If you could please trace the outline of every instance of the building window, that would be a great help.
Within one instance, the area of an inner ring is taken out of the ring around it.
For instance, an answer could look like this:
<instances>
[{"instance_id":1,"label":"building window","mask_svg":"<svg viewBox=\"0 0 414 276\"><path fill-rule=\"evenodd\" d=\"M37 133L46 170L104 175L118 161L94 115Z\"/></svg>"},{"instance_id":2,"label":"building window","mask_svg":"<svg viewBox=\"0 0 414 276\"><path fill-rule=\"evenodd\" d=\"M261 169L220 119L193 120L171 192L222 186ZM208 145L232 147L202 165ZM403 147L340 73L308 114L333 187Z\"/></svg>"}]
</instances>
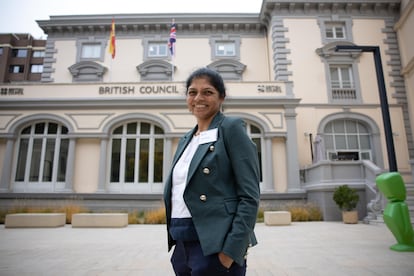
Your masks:
<instances>
[{"instance_id":1,"label":"building window","mask_svg":"<svg viewBox=\"0 0 414 276\"><path fill-rule=\"evenodd\" d=\"M338 100L356 100L357 98L355 86L353 79L352 68L350 65L330 65L329 69L330 71L330 76L332 99L333 101Z\"/></svg>"},{"instance_id":2,"label":"building window","mask_svg":"<svg viewBox=\"0 0 414 276\"><path fill-rule=\"evenodd\" d=\"M353 41L352 28L353 21L350 17L334 15L329 16L323 16L318 19L318 23L320 27L322 42L324 44L330 43L334 41L345 41L349 42Z\"/></svg>"},{"instance_id":3,"label":"building window","mask_svg":"<svg viewBox=\"0 0 414 276\"><path fill-rule=\"evenodd\" d=\"M31 66L31 73L42 73L43 71L43 65L33 64Z\"/></svg>"},{"instance_id":4,"label":"building window","mask_svg":"<svg viewBox=\"0 0 414 276\"><path fill-rule=\"evenodd\" d=\"M156 125L145 122L129 122L114 129L111 136L111 141L110 180L111 184L120 184L122 190L140 191L153 191L152 186L157 183L162 185L163 181L164 139L165 141L164 131Z\"/></svg>"},{"instance_id":5,"label":"building window","mask_svg":"<svg viewBox=\"0 0 414 276\"><path fill-rule=\"evenodd\" d=\"M235 42L217 42L215 46L215 55L221 57L234 57L236 54L235 46Z\"/></svg>"},{"instance_id":6,"label":"building window","mask_svg":"<svg viewBox=\"0 0 414 276\"><path fill-rule=\"evenodd\" d=\"M9 73L23 73L24 71L24 66L22 65L10 65L9 69Z\"/></svg>"},{"instance_id":7,"label":"building window","mask_svg":"<svg viewBox=\"0 0 414 276\"><path fill-rule=\"evenodd\" d=\"M32 56L34 58L41 58L45 57L45 51L38 50L34 50Z\"/></svg>"},{"instance_id":8,"label":"building window","mask_svg":"<svg viewBox=\"0 0 414 276\"><path fill-rule=\"evenodd\" d=\"M148 43L148 57L167 57L168 53L167 48L167 44L164 42L160 43Z\"/></svg>"},{"instance_id":9,"label":"building window","mask_svg":"<svg viewBox=\"0 0 414 276\"><path fill-rule=\"evenodd\" d=\"M357 120L347 119L338 119L328 123L325 127L323 135L325 147L329 160L372 160L371 135L368 129L364 124Z\"/></svg>"},{"instance_id":10,"label":"building window","mask_svg":"<svg viewBox=\"0 0 414 276\"><path fill-rule=\"evenodd\" d=\"M344 39L346 38L345 29L345 25L342 23L326 23L325 28L325 34L327 39Z\"/></svg>"},{"instance_id":11,"label":"building window","mask_svg":"<svg viewBox=\"0 0 414 276\"><path fill-rule=\"evenodd\" d=\"M0 55L3 55L3 49L4 48L0 47Z\"/></svg>"},{"instance_id":12,"label":"building window","mask_svg":"<svg viewBox=\"0 0 414 276\"><path fill-rule=\"evenodd\" d=\"M20 57L18 58L23 57L21 58L26 57L27 57L28 50L26 49L13 49L12 52L12 57Z\"/></svg>"},{"instance_id":13,"label":"building window","mask_svg":"<svg viewBox=\"0 0 414 276\"><path fill-rule=\"evenodd\" d=\"M100 58L101 54L101 45L97 43L91 44L86 44L86 43L82 45L81 54L81 58L84 59L96 59Z\"/></svg>"},{"instance_id":14,"label":"building window","mask_svg":"<svg viewBox=\"0 0 414 276\"><path fill-rule=\"evenodd\" d=\"M99 61L104 62L105 53L105 48L108 42L108 40L103 38L87 37L89 38L84 38L77 40L77 57L76 61L77 63L83 61ZM109 52L108 55L109 57Z\"/></svg>"},{"instance_id":15,"label":"building window","mask_svg":"<svg viewBox=\"0 0 414 276\"><path fill-rule=\"evenodd\" d=\"M249 136L256 145L258 153L259 162L260 168L260 182L262 182L262 174L263 176L262 169L262 140L263 138L261 130L256 126L250 123L247 123L246 125L246 129Z\"/></svg>"},{"instance_id":16,"label":"building window","mask_svg":"<svg viewBox=\"0 0 414 276\"><path fill-rule=\"evenodd\" d=\"M146 61L155 60L166 59L170 58L168 46L168 39L167 37L163 38L162 36L150 36L148 37L144 37L142 41L142 45L144 50L143 54L143 58L144 62Z\"/></svg>"},{"instance_id":17,"label":"building window","mask_svg":"<svg viewBox=\"0 0 414 276\"><path fill-rule=\"evenodd\" d=\"M216 60L225 58L226 59L231 59L240 60L240 49L241 39L239 36L225 35L221 35L219 36L213 36L210 38L211 52L212 60Z\"/></svg>"},{"instance_id":18,"label":"building window","mask_svg":"<svg viewBox=\"0 0 414 276\"><path fill-rule=\"evenodd\" d=\"M329 102L337 104L339 103L343 104L350 103L362 103L360 84L357 62L361 52L344 53L335 51L336 45L347 45L354 46L354 44L346 41L341 42L339 41L334 41L316 49L316 53L320 56L325 64L326 74L326 82Z\"/></svg>"},{"instance_id":19,"label":"building window","mask_svg":"<svg viewBox=\"0 0 414 276\"><path fill-rule=\"evenodd\" d=\"M68 130L65 126L51 122L41 122L30 125L24 128L21 132L18 139L18 154L15 178L15 182L36 183L50 183L65 182L66 178L66 173L68 150L69 145Z\"/></svg>"}]
</instances>

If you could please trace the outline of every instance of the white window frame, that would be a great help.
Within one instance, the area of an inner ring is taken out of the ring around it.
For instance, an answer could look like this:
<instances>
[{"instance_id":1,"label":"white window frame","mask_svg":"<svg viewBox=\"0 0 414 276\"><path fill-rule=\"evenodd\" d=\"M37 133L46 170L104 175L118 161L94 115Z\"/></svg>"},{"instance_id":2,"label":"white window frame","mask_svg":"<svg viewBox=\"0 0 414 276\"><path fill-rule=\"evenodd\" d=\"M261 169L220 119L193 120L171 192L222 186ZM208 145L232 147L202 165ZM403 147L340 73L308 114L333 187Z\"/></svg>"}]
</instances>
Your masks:
<instances>
[{"instance_id":1,"label":"white window frame","mask_svg":"<svg viewBox=\"0 0 414 276\"><path fill-rule=\"evenodd\" d=\"M248 135L252 140L253 142L256 140L260 140L260 148L255 141L258 152L259 163L261 175L260 176L260 184L264 183L263 182L264 174L265 174L263 170L264 170L263 161L265 157L264 156L265 152L264 147L264 142L263 133L261 129L261 128L256 125L249 122L245 122L246 124L246 131ZM251 128L253 127L252 126L256 128L261 132L259 133L252 133Z\"/></svg>"},{"instance_id":2,"label":"white window frame","mask_svg":"<svg viewBox=\"0 0 414 276\"><path fill-rule=\"evenodd\" d=\"M220 57L235 57L236 55L236 42L234 41L217 41L215 45L215 56Z\"/></svg>"},{"instance_id":3,"label":"white window frame","mask_svg":"<svg viewBox=\"0 0 414 276\"><path fill-rule=\"evenodd\" d=\"M99 59L101 55L101 51L102 51L100 43L83 43L81 47L81 59L83 60L87 59L88 60L95 59Z\"/></svg>"},{"instance_id":4,"label":"white window frame","mask_svg":"<svg viewBox=\"0 0 414 276\"><path fill-rule=\"evenodd\" d=\"M69 149L69 144L68 129L61 124L55 122L43 121L34 123L23 128L18 137L18 141L15 156L16 161L14 165L13 176L14 181L13 186L13 191L18 192L53 192L64 189L67 176L67 163L64 169L64 181L58 180L59 164L61 157L67 161ZM34 150L40 154L40 160L37 180L30 180ZM25 164L19 164L21 151L20 147L23 139L28 141ZM52 160L46 160L47 141L52 139L54 140L54 147ZM48 161L52 161L53 165L51 169L51 181L44 180L44 175L45 163ZM66 156L60 157L61 151L62 140L67 140L67 148ZM39 124L46 124L42 133L35 133L36 125ZM52 134L48 132L50 124L57 124L57 132ZM20 165L24 166L22 171L24 175L21 181L21 175L17 176ZM34 148L35 141L41 141L41 146L38 148ZM30 133L22 133L25 129L30 128Z\"/></svg>"},{"instance_id":5,"label":"white window frame","mask_svg":"<svg viewBox=\"0 0 414 276\"><path fill-rule=\"evenodd\" d=\"M148 45L148 57L151 58L163 58L168 57L168 48L166 43L164 42L149 42ZM151 48L155 49L152 52Z\"/></svg>"},{"instance_id":6,"label":"white window frame","mask_svg":"<svg viewBox=\"0 0 414 276\"><path fill-rule=\"evenodd\" d=\"M343 23L326 23L325 29L325 33L326 39L346 39L346 33L345 24ZM328 33L332 34L332 36L328 36ZM339 35L342 31L342 36L339 36Z\"/></svg>"},{"instance_id":7,"label":"white window frame","mask_svg":"<svg viewBox=\"0 0 414 276\"><path fill-rule=\"evenodd\" d=\"M326 148L326 152L327 156L325 157L329 160L336 161L338 160L338 152L358 152L359 160L373 160L372 151L372 144L371 133L361 132L359 130L360 126L364 125L360 121L356 120L344 119L337 119L329 122L325 127L324 134L325 141L328 135L332 137L332 142L333 148ZM342 121L345 125L348 122L353 121L356 125L356 132L348 132L346 125L344 127L344 132L336 132L332 126L335 122ZM349 149L349 136L357 136L358 148L356 149ZM370 149L361 149L361 136L368 136L370 143ZM339 148L336 141L336 136L344 136L345 140L345 147ZM331 126L331 132L325 132L325 131L328 126ZM364 155L368 155L369 158L363 158ZM325 142L325 148L327 145L326 141Z\"/></svg>"},{"instance_id":8,"label":"white window frame","mask_svg":"<svg viewBox=\"0 0 414 276\"><path fill-rule=\"evenodd\" d=\"M224 34L226 35L215 35L210 37L211 55L211 59L214 60L227 59L240 60L241 37L237 35L230 35ZM220 47L224 47L223 52L220 52L219 49Z\"/></svg>"},{"instance_id":9,"label":"white window frame","mask_svg":"<svg viewBox=\"0 0 414 276\"><path fill-rule=\"evenodd\" d=\"M108 40L104 38L97 38L92 36L90 37L78 39L76 43L77 51L76 63L83 61L97 61L104 62L105 58L105 52L106 54L105 47L107 46ZM108 53L107 56L111 56Z\"/></svg>"},{"instance_id":10,"label":"white window frame","mask_svg":"<svg viewBox=\"0 0 414 276\"><path fill-rule=\"evenodd\" d=\"M120 125L118 125L112 130L109 145L109 168L108 173L109 185L108 189L112 192L137 193L159 193L163 191L164 173L161 173L162 180L158 182L154 182L155 143L156 139L163 139L163 150L162 170L165 170L163 159L164 160L165 149L166 143L164 130L159 125L144 121L131 121ZM148 177L148 181L144 182L139 182L139 163L141 151L140 150L140 143L141 139L149 139L148 162L148 169L147 173ZM135 138L134 178L133 182L125 182L126 155L127 141ZM121 139L120 152L120 159L118 180L117 182L111 181L113 165L112 156L113 149L112 147L114 139ZM136 133L132 134L127 134L127 126L131 123L137 123ZM150 124L150 133L146 134L140 133L141 124ZM155 133L155 127L159 128L164 132L161 134ZM122 127L122 133L116 134L113 132L120 127Z\"/></svg>"},{"instance_id":11,"label":"white window frame","mask_svg":"<svg viewBox=\"0 0 414 276\"><path fill-rule=\"evenodd\" d=\"M348 64L339 64L341 65L334 64L330 64L328 68L329 72L330 88L330 93L331 93L330 97L333 102L347 102L345 101L351 102L355 102L359 100L359 96L354 79L354 70L352 65ZM338 78L336 81L332 77L332 71L335 70ZM347 74L347 76L344 75Z\"/></svg>"},{"instance_id":12,"label":"white window frame","mask_svg":"<svg viewBox=\"0 0 414 276\"><path fill-rule=\"evenodd\" d=\"M350 65L330 65L329 69L331 74L332 68L336 70L338 74L338 80L336 83L331 77L331 85L332 89L337 88L351 89L355 89L355 84L353 79L353 75L352 66ZM345 81L344 79L345 73L347 73L349 77L349 81Z\"/></svg>"}]
</instances>

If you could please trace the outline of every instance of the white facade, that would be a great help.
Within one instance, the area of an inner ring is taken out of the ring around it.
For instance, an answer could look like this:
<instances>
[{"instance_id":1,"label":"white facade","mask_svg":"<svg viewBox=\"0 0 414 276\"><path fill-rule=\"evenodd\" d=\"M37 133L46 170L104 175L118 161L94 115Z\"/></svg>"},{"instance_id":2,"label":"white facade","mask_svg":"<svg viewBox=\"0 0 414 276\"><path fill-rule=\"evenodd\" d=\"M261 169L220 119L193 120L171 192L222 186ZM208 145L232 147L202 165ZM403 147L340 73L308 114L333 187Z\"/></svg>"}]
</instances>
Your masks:
<instances>
[{"instance_id":1,"label":"white facade","mask_svg":"<svg viewBox=\"0 0 414 276\"><path fill-rule=\"evenodd\" d=\"M355 1L348 3L317 1L264 1L260 14L194 14L148 15L140 14L114 15L116 27L116 55L113 60L107 50L111 15L76 16L54 16L38 23L48 35L42 83L1 84L0 111L0 192L5 193L149 194L160 195L178 139L196 123L186 108L184 81L194 69L204 66L215 68L224 76L228 94L224 107L224 114L242 117L248 124L247 130L259 147L262 170L261 190L264 197L283 195L295 199L307 197L324 204L323 194L344 182L354 185L365 195L364 205L374 198L366 173L350 176L348 168L357 164L359 172L369 167L377 173L388 169L388 159L373 59L371 53L339 53L334 51L336 45L374 45L380 47L398 168L408 183L412 180L412 162L414 155L411 113L407 100L412 103L412 87L406 86L412 78L412 65L405 82L398 73L401 68L401 58L394 26L400 14L400 1ZM176 55L173 59L165 52L172 17L177 25ZM337 165L346 173L342 176L333 170ZM332 171L326 176L325 165ZM403 51L412 58L409 48ZM321 137L322 144L315 143Z\"/></svg>"}]
</instances>

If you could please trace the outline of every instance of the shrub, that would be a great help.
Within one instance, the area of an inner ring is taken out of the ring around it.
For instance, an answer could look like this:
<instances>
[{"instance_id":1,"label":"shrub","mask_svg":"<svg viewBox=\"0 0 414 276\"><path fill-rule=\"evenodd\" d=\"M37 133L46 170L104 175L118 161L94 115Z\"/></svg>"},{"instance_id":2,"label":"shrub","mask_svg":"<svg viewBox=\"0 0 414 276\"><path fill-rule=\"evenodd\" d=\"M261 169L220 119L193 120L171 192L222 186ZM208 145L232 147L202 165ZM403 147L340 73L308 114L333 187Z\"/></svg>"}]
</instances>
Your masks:
<instances>
[{"instance_id":1,"label":"shrub","mask_svg":"<svg viewBox=\"0 0 414 276\"><path fill-rule=\"evenodd\" d=\"M308 205L309 217L309 221L321 221L323 220L323 216L321 211L319 207L317 205L310 203L306 204Z\"/></svg>"},{"instance_id":2,"label":"shrub","mask_svg":"<svg viewBox=\"0 0 414 276\"><path fill-rule=\"evenodd\" d=\"M292 206L286 209L291 213L292 222L293 221L309 221L309 213L307 209L301 206Z\"/></svg>"},{"instance_id":3,"label":"shrub","mask_svg":"<svg viewBox=\"0 0 414 276\"><path fill-rule=\"evenodd\" d=\"M166 222L166 217L165 208L163 207L153 210L147 211L144 214L144 223L149 224L165 224Z\"/></svg>"},{"instance_id":4,"label":"shrub","mask_svg":"<svg viewBox=\"0 0 414 276\"><path fill-rule=\"evenodd\" d=\"M291 202L279 206L273 209L276 211L288 211L291 213L291 217L292 221L319 221L323 220L322 213L320 209L316 204L312 203ZM263 222L264 218L264 209L260 208L257 218L257 222Z\"/></svg>"},{"instance_id":5,"label":"shrub","mask_svg":"<svg viewBox=\"0 0 414 276\"><path fill-rule=\"evenodd\" d=\"M333 199L340 209L344 211L351 211L356 208L357 204L359 200L359 196L356 191L355 189L351 188L347 185L342 185L335 188L333 195Z\"/></svg>"},{"instance_id":6,"label":"shrub","mask_svg":"<svg viewBox=\"0 0 414 276\"><path fill-rule=\"evenodd\" d=\"M257 216L257 218L256 222L264 222L264 210L263 208L259 208Z\"/></svg>"},{"instance_id":7,"label":"shrub","mask_svg":"<svg viewBox=\"0 0 414 276\"><path fill-rule=\"evenodd\" d=\"M80 205L71 202L67 203L62 206L33 206L29 205L24 201L19 201L14 204L15 206L10 208L9 210L3 210L0 215L0 223L5 223L5 217L7 214L26 213L66 213L66 223L70 224L71 222L72 215L76 213L81 213L90 212L86 208Z\"/></svg>"},{"instance_id":8,"label":"shrub","mask_svg":"<svg viewBox=\"0 0 414 276\"><path fill-rule=\"evenodd\" d=\"M78 205L68 204L70 205L65 205L57 209L55 212L60 213L66 213L66 222L67 224L71 224L72 215L74 214L81 213L86 213L90 211L84 207Z\"/></svg>"},{"instance_id":9,"label":"shrub","mask_svg":"<svg viewBox=\"0 0 414 276\"><path fill-rule=\"evenodd\" d=\"M135 211L128 213L128 224L143 224L144 222L144 213L143 211L139 211L135 210Z\"/></svg>"}]
</instances>

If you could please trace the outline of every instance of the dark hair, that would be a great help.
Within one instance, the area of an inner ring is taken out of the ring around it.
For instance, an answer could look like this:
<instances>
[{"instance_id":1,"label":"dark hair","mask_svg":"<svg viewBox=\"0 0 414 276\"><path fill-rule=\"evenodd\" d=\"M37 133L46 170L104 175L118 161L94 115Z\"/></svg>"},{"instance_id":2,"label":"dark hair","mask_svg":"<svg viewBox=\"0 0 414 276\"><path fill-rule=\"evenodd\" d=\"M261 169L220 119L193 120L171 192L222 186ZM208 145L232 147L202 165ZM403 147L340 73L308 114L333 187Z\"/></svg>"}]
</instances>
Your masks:
<instances>
[{"instance_id":1,"label":"dark hair","mask_svg":"<svg viewBox=\"0 0 414 276\"><path fill-rule=\"evenodd\" d=\"M225 98L226 94L226 92L224 82L220 74L217 72L211 69L206 67L202 67L193 72L187 79L186 82L186 94L187 92L189 87L194 79L200 78L204 78L208 80L211 85L219 92L220 97L221 97Z\"/></svg>"}]
</instances>

